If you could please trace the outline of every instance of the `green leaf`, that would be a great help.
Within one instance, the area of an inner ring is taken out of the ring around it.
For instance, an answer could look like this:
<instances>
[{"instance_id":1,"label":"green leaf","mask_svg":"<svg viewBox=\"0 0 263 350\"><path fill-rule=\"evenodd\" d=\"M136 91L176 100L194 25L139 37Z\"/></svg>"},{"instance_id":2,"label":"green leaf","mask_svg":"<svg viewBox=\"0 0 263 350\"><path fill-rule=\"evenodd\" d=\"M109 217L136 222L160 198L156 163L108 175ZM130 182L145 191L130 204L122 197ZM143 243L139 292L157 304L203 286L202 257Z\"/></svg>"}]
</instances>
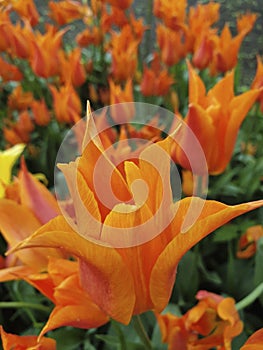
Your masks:
<instances>
[{"instance_id":1,"label":"green leaf","mask_svg":"<svg viewBox=\"0 0 263 350\"><path fill-rule=\"evenodd\" d=\"M227 242L232 240L238 237L238 233L237 233L239 228L237 225L233 224L228 224L226 225L225 225L216 231L213 236L213 241L218 243L219 242Z\"/></svg>"},{"instance_id":2,"label":"green leaf","mask_svg":"<svg viewBox=\"0 0 263 350\"><path fill-rule=\"evenodd\" d=\"M112 335L103 335L97 334L96 337L97 339L101 340L107 344L110 345L116 346L120 345L119 337Z\"/></svg>"}]
</instances>

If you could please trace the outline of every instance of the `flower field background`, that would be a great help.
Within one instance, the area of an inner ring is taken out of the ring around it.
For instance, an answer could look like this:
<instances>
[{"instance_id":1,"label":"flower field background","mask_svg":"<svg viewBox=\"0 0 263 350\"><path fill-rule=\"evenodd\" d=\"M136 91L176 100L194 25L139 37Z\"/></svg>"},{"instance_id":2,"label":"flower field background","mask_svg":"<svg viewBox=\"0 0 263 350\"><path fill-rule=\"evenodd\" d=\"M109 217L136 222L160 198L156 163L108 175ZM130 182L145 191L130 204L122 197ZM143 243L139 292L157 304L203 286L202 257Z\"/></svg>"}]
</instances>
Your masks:
<instances>
[{"instance_id":1,"label":"flower field background","mask_svg":"<svg viewBox=\"0 0 263 350\"><path fill-rule=\"evenodd\" d=\"M60 350L149 349L207 350L212 349L263 349L263 69L262 46L249 50L257 32L259 46L262 41L262 13L253 11L252 7L231 15L231 26L226 20L226 2L196 2L159 0L147 1L142 5L131 0L49 1L43 3L32 0L1 0L0 5L0 264L0 329L3 349L56 349ZM61 187L57 175L64 177L68 191L65 197L59 198ZM191 225L185 226L186 218L191 218Z\"/></svg>"}]
</instances>

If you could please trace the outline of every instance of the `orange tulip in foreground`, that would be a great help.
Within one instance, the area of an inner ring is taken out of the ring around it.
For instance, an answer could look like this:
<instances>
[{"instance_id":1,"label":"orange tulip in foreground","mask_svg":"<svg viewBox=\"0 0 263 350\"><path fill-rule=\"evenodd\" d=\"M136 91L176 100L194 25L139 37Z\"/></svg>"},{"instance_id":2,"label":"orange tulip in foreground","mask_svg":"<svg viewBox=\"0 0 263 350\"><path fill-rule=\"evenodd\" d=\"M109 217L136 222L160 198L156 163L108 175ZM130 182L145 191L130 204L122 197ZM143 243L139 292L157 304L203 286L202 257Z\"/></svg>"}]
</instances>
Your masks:
<instances>
[{"instance_id":1,"label":"orange tulip in foreground","mask_svg":"<svg viewBox=\"0 0 263 350\"><path fill-rule=\"evenodd\" d=\"M159 323L162 335L163 342L168 343L168 350L178 349L185 350L189 349L194 350L206 350L214 348L231 350L231 340L242 332L243 325L235 308L235 302L233 298L227 298L205 291L199 291L196 297L199 301L198 304L191 309L184 315L180 317L171 314L157 315L157 319Z\"/></svg>"},{"instance_id":2,"label":"orange tulip in foreground","mask_svg":"<svg viewBox=\"0 0 263 350\"><path fill-rule=\"evenodd\" d=\"M259 89L254 89L236 96L234 94L234 71L228 74L206 93L205 85L190 64L188 64L189 74L189 110L185 120L187 124L192 130L198 139L202 147L205 154L209 173L215 175L223 173L231 158L239 129L249 110L259 96ZM190 169L188 161L183 152L179 147L175 152L177 161L185 168ZM182 144L186 146L188 137L186 131L182 136ZM195 152L194 148L191 152Z\"/></svg>"},{"instance_id":3,"label":"orange tulip in foreground","mask_svg":"<svg viewBox=\"0 0 263 350\"><path fill-rule=\"evenodd\" d=\"M57 248L79 259L79 270L81 285L93 301L105 314L126 325L134 314L139 314L148 310L162 311L168 303L175 280L177 265L184 254L194 245L207 235L233 218L263 205L263 201L259 201L232 206L213 201L205 201L196 197L190 197L174 203L170 183L170 150L172 141L170 137L144 148L135 163L132 159L124 161L125 174L123 176L107 156L98 136L95 135L95 128L90 115L87 116L87 129L83 144L83 153L76 161L59 165L66 178L70 191L75 214L59 216L50 221L16 247L16 251L23 248L42 247ZM192 218L201 205L200 214L193 223Z\"/></svg>"}]
</instances>

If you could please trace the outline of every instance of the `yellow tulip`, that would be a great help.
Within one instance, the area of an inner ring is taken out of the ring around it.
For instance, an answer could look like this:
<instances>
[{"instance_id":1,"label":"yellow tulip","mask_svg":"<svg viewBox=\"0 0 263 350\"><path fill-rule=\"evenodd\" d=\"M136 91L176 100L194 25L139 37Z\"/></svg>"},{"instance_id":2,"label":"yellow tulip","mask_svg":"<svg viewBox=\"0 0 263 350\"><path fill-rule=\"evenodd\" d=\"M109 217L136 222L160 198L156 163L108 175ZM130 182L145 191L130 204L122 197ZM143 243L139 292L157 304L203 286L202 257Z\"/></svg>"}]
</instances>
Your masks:
<instances>
[{"instance_id":1,"label":"yellow tulip","mask_svg":"<svg viewBox=\"0 0 263 350\"><path fill-rule=\"evenodd\" d=\"M0 151L0 197L1 199L4 195L4 186L5 184L9 184L11 180L11 177L12 169L15 163L23 151L25 146L24 144L18 144L4 151Z\"/></svg>"}]
</instances>

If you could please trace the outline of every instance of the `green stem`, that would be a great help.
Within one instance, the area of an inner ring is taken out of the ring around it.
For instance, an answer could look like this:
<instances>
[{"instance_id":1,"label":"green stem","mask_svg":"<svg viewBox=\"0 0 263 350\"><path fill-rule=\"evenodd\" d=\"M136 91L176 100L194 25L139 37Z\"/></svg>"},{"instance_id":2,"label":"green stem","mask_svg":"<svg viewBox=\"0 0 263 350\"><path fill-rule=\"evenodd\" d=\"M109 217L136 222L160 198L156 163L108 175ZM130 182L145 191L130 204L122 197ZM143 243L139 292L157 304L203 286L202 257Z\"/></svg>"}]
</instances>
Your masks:
<instances>
[{"instance_id":1,"label":"green stem","mask_svg":"<svg viewBox=\"0 0 263 350\"><path fill-rule=\"evenodd\" d=\"M137 315L133 317L133 320L134 328L141 340L144 345L145 349L152 350L153 348L150 340L147 334L140 317L141 316Z\"/></svg>"},{"instance_id":2,"label":"green stem","mask_svg":"<svg viewBox=\"0 0 263 350\"><path fill-rule=\"evenodd\" d=\"M49 312L50 310L51 309L47 306L46 306L39 304L32 303L26 302L0 302L0 308L29 308L41 311Z\"/></svg>"},{"instance_id":3,"label":"green stem","mask_svg":"<svg viewBox=\"0 0 263 350\"><path fill-rule=\"evenodd\" d=\"M263 282L255 288L252 292L236 304L236 308L238 311L241 310L245 308L254 302L263 292Z\"/></svg>"}]
</instances>

